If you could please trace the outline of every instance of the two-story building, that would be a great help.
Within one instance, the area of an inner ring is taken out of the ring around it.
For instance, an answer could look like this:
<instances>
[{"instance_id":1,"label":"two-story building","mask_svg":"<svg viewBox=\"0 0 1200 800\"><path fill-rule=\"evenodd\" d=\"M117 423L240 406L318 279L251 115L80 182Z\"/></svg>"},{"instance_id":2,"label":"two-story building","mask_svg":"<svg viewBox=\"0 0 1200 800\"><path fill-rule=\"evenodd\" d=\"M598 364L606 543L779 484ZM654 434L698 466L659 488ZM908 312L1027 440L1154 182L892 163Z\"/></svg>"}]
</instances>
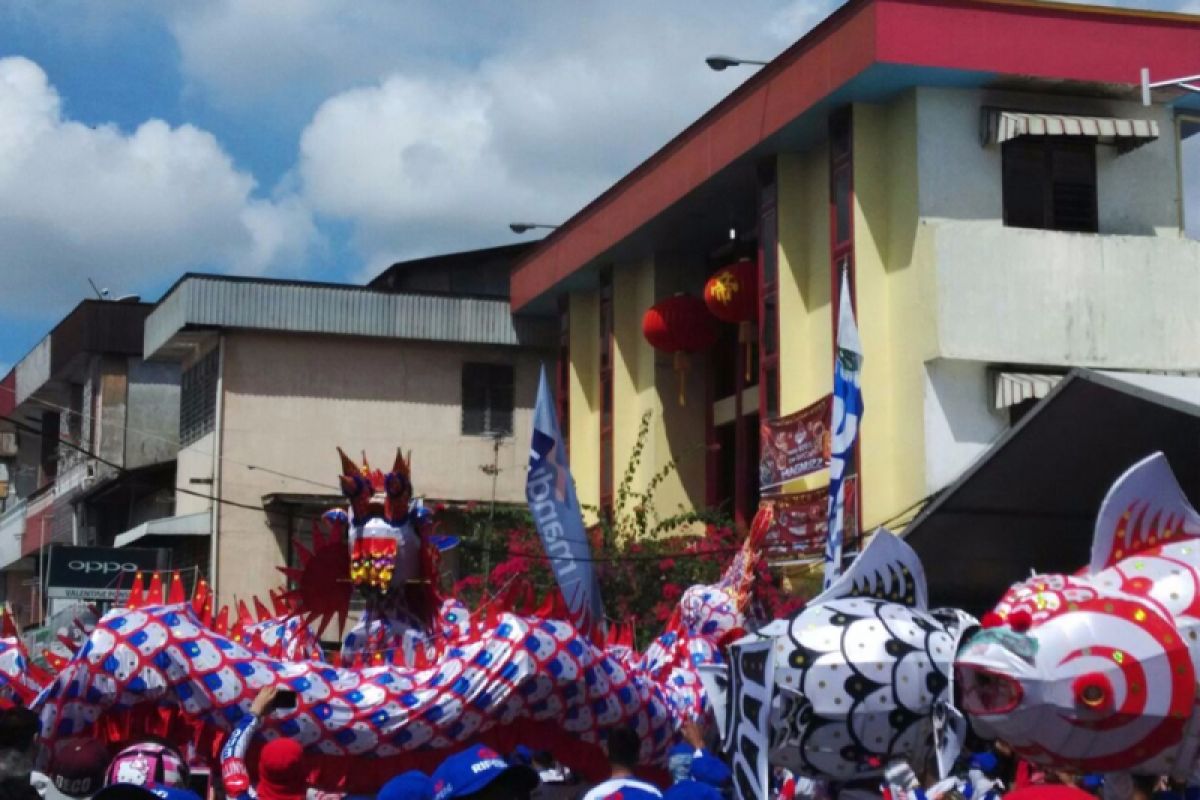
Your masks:
<instances>
[{"instance_id":1,"label":"two-story building","mask_svg":"<svg viewBox=\"0 0 1200 800\"><path fill-rule=\"evenodd\" d=\"M432 503L523 503L525 468L539 368L554 369L554 318L512 314L507 297L507 273L520 246L456 254L393 265L368 286L185 274L159 301L145 323L145 358L181 367L180 444L175 515L211 514L211 528L189 541L208 550L207 568L222 602L264 595L283 580L275 568L297 561L292 542L305 540L320 513L345 504L339 492L337 447L386 471L399 447L411 452L414 490Z\"/></svg>"},{"instance_id":2,"label":"two-story building","mask_svg":"<svg viewBox=\"0 0 1200 800\"><path fill-rule=\"evenodd\" d=\"M866 407L859 452L861 524L901 526L990 449L1071 368L1200 374L1200 244L1194 240L1200 215L1200 125L1189 116L1200 97L1179 91L1157 91L1148 107L1140 102L1141 69L1159 77L1193 75L1200 65L1200 18L1075 5L989 0L851 0L548 236L511 274L513 308L559 313L565 363L559 385L568 411L571 465L583 503L608 505L645 410L661 419L638 467L643 484L670 460L680 467L659 490L661 506L723 505L744 522L758 505L759 424L807 406L831 392L839 276L850 281L864 352L862 386ZM640 329L645 310L677 291L700 295L709 275L742 256L757 259L759 302L757 341L748 356L734 326L724 326L714 348L691 358L687 405L679 405L672 356L653 350ZM1071 438L1070 458L1056 462L1064 474L1105 444L1105 430ZM784 485L785 492L821 488L826 471ZM939 542L925 537L922 555L938 560ZM945 596L969 591L969 579Z\"/></svg>"}]
</instances>

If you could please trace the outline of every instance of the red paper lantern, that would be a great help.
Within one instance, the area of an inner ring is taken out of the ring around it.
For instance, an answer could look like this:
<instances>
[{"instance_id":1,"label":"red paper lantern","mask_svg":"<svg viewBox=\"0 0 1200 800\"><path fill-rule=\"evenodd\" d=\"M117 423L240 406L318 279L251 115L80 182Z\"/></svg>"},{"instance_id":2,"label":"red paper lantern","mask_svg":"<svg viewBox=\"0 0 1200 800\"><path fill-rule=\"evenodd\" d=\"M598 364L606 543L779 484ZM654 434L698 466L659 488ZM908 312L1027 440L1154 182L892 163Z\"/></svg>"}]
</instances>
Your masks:
<instances>
[{"instance_id":1,"label":"red paper lantern","mask_svg":"<svg viewBox=\"0 0 1200 800\"><path fill-rule=\"evenodd\" d=\"M738 338L745 348L745 381L751 380L752 350L756 332L753 323L757 322L759 306L758 263L747 259L743 259L720 269L709 278L704 288L704 300L709 312L720 321L739 325Z\"/></svg>"},{"instance_id":2,"label":"red paper lantern","mask_svg":"<svg viewBox=\"0 0 1200 800\"><path fill-rule=\"evenodd\" d=\"M708 349L716 342L717 334L704 303L694 296L683 294L678 294L659 301L646 312L643 319L643 333L647 341L657 350L670 353L694 353Z\"/></svg>"},{"instance_id":3,"label":"red paper lantern","mask_svg":"<svg viewBox=\"0 0 1200 800\"><path fill-rule=\"evenodd\" d=\"M660 301L645 312L642 325L644 337L656 350L675 354L675 369L679 375L679 405L686 405L685 380L688 365L687 354L703 351L715 344L717 336L712 316L708 312L703 301L691 295L678 294Z\"/></svg>"},{"instance_id":4,"label":"red paper lantern","mask_svg":"<svg viewBox=\"0 0 1200 800\"><path fill-rule=\"evenodd\" d=\"M721 321L734 324L752 322L756 321L758 316L758 264L748 259L743 259L718 270L709 278L704 289L704 301L710 313Z\"/></svg>"}]
</instances>

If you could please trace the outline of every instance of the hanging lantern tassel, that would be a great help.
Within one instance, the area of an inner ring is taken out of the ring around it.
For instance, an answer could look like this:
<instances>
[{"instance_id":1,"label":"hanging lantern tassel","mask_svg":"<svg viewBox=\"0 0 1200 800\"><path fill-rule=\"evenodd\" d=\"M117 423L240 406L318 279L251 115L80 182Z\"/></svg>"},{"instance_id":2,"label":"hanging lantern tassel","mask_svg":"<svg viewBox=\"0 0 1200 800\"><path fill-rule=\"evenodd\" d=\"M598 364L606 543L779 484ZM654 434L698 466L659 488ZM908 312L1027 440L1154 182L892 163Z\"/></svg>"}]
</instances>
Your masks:
<instances>
[{"instance_id":1,"label":"hanging lantern tassel","mask_svg":"<svg viewBox=\"0 0 1200 800\"><path fill-rule=\"evenodd\" d=\"M687 374L690 364L689 355L683 351L676 351L674 354L674 368L678 377L678 402L681 407L686 405L686 386Z\"/></svg>"}]
</instances>

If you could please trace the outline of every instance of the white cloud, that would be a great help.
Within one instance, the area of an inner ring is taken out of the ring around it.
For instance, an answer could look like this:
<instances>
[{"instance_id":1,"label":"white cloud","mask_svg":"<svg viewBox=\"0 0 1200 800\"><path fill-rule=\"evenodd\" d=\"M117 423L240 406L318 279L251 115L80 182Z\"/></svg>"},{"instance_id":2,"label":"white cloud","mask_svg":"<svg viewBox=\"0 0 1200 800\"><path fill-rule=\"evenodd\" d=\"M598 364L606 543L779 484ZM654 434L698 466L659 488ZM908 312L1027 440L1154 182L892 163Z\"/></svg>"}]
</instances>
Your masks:
<instances>
[{"instance_id":1,"label":"white cloud","mask_svg":"<svg viewBox=\"0 0 1200 800\"><path fill-rule=\"evenodd\" d=\"M25 276L29 279L8 281L0 295L0 315L44 314L53 307L67 307L85 292L89 275L118 292L133 291L189 268L222 269L256 273L303 256L316 237L308 210L294 198L279 201L256 198L254 178L238 170L212 135L190 125L174 127L152 118L128 134L112 126L90 127L64 118L58 94L39 65L23 57L0 58L0 242L0 274Z\"/></svg>"},{"instance_id":2,"label":"white cloud","mask_svg":"<svg viewBox=\"0 0 1200 800\"><path fill-rule=\"evenodd\" d=\"M767 59L788 44L767 31L789 24L774 20L780 3L761 4L761 14L718 3L611 4L538 6L538 14L523 14L521 35L473 66L427 74L417 70L396 70L376 82L339 93L322 104L301 136L297 175L305 197L319 213L355 223L355 244L370 265L434 250L491 244L507 238L506 222L519 219L555 222L566 218L687 125L752 72L746 69L714 73L706 68L702 58L717 51Z\"/></svg>"},{"instance_id":3,"label":"white cloud","mask_svg":"<svg viewBox=\"0 0 1200 800\"><path fill-rule=\"evenodd\" d=\"M216 0L204 3L176 2L163 8L167 23L179 47L182 71L191 89L219 106L233 110L261 112L265 108L290 118L298 107L307 115L326 97L354 85L374 81L396 69L433 70L468 59L503 40L504 20L511 10L508 4L444 3L409 0Z\"/></svg>"}]
</instances>

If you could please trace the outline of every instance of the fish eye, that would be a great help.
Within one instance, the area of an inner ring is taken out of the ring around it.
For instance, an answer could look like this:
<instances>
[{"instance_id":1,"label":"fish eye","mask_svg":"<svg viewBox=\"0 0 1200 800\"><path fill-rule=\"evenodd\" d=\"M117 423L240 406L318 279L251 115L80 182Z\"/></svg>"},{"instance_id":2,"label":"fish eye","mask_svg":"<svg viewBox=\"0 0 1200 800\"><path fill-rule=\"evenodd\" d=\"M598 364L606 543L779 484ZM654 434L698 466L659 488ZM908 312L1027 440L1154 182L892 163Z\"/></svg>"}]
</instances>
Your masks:
<instances>
[{"instance_id":1,"label":"fish eye","mask_svg":"<svg viewBox=\"0 0 1200 800\"><path fill-rule=\"evenodd\" d=\"M1085 708L1096 711L1103 710L1110 704L1112 695L1112 687L1107 677L1099 673L1092 672L1077 677L1073 683L1073 691L1077 704Z\"/></svg>"}]
</instances>

